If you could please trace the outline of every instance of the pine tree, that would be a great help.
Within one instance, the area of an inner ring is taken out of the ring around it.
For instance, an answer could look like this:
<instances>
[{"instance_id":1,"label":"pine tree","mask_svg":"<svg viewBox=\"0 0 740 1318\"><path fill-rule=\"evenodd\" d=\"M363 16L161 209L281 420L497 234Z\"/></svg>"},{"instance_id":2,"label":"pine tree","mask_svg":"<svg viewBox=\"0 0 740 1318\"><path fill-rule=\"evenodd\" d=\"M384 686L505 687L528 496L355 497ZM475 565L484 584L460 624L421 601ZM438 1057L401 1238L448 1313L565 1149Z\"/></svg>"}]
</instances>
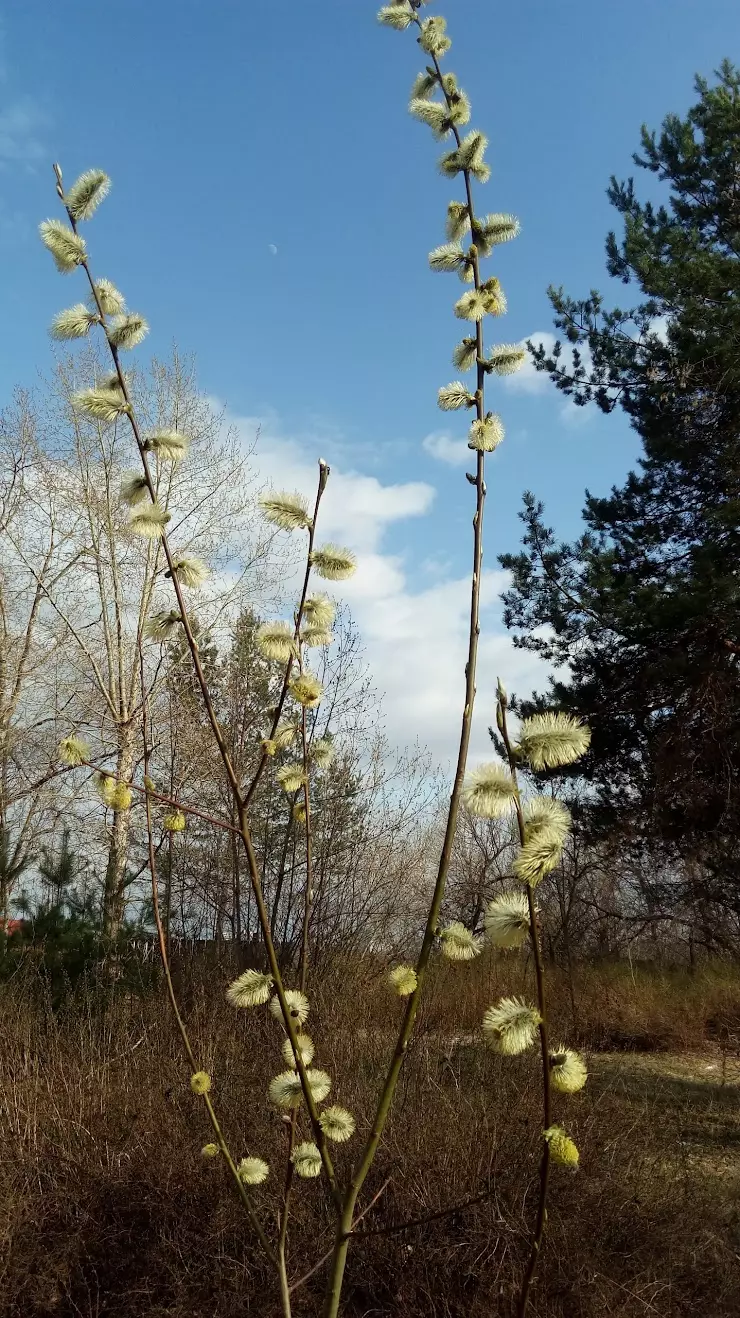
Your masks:
<instances>
[{"instance_id":1,"label":"pine tree","mask_svg":"<svg viewBox=\"0 0 740 1318\"><path fill-rule=\"evenodd\" d=\"M621 408L642 440L643 456L622 486L603 499L586 492L584 536L574 544L559 544L543 520L543 506L527 493L521 515L526 528L523 553L500 558L513 574L513 587L504 598L507 625L517 633L516 643L566 666L567 675L553 683L547 700L586 718L593 731L592 752L584 767L596 790L592 824L696 858L724 895L736 891L740 875L738 770L740 766L740 600L738 589L740 518L740 73L726 60L712 85L697 77L698 101L684 118L668 114L659 136L642 127L642 153L633 160L667 186L671 196L661 205L638 201L633 179L609 184L608 198L623 218L623 237L607 236L608 274L638 288L643 300L630 310L605 310L598 292L579 302L550 288L556 326L572 346L572 366L559 341L551 355L531 345L536 365L581 407L594 402L604 413Z\"/></svg>"}]
</instances>

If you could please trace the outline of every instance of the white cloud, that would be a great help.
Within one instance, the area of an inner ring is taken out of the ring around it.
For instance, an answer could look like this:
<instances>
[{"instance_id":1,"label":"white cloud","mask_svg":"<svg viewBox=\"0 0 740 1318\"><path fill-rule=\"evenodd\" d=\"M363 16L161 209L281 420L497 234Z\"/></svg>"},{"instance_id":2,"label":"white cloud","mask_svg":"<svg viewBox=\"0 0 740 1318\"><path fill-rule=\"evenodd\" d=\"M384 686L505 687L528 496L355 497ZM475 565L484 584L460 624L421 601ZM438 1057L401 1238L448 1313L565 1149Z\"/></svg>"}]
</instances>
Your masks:
<instances>
[{"instance_id":1,"label":"white cloud","mask_svg":"<svg viewBox=\"0 0 740 1318\"><path fill-rule=\"evenodd\" d=\"M562 424L568 428L572 429L576 429L585 425L591 420L592 412L590 405L580 406L574 402L572 397L567 397L560 408L559 415Z\"/></svg>"},{"instance_id":2,"label":"white cloud","mask_svg":"<svg viewBox=\"0 0 740 1318\"><path fill-rule=\"evenodd\" d=\"M31 97L24 96L0 109L0 166L10 163L32 163L44 157L46 151L37 137L46 123L46 118Z\"/></svg>"},{"instance_id":3,"label":"white cloud","mask_svg":"<svg viewBox=\"0 0 740 1318\"><path fill-rule=\"evenodd\" d=\"M402 594L405 588L405 578L402 566L402 560L398 557L369 553L359 555L355 574L341 589L341 593L344 598L354 601L371 601L379 603L396 599Z\"/></svg>"},{"instance_id":4,"label":"white cloud","mask_svg":"<svg viewBox=\"0 0 740 1318\"><path fill-rule=\"evenodd\" d=\"M668 338L668 328L670 318L666 313L653 319L650 323L650 332L656 335L663 344L667 344Z\"/></svg>"},{"instance_id":5,"label":"white cloud","mask_svg":"<svg viewBox=\"0 0 740 1318\"><path fill-rule=\"evenodd\" d=\"M427 514L437 493L429 483L418 481L384 485L376 477L334 465L321 505L320 539L344 541L360 554L370 554L376 551L386 528L394 522ZM230 418L249 444L260 431L253 461L261 480L277 488L299 490L312 502L316 492L318 476L318 460L322 455L331 461L333 444L325 436L309 435L300 440L284 437L277 418Z\"/></svg>"},{"instance_id":6,"label":"white cloud","mask_svg":"<svg viewBox=\"0 0 740 1318\"><path fill-rule=\"evenodd\" d=\"M414 561L412 552L405 556L385 554L382 540L389 525L430 513L436 491L422 481L390 484L337 464L332 471L320 513L320 539L335 539L358 553L357 575L330 590L348 603L360 632L374 686L382 698L388 737L401 748L418 740L432 752L435 761L448 769L455 759L463 707L470 604L470 577L451 577L443 564L434 582L419 569L418 580L409 580L409 563ZM507 579L502 571L486 571L482 580L477 704L471 748L472 761L491 754L487 728L494 718L496 677L500 676L510 690L526 695L536 686L545 686L545 667L537 657L514 649L501 621L499 597ZM311 498L315 489L320 448L314 436L309 443L283 437L274 417L262 423L260 439L252 460L261 479L288 489L297 488ZM259 423L253 418L230 418L249 443ZM413 550L413 526L408 527L408 539Z\"/></svg>"},{"instance_id":7,"label":"white cloud","mask_svg":"<svg viewBox=\"0 0 740 1318\"><path fill-rule=\"evenodd\" d=\"M502 382L510 392L523 394L543 396L550 394L554 398L556 388L547 371L537 371L529 353L526 361L519 371L503 378ZM591 413L589 407L578 407L571 397L558 394L560 402L558 414L562 424L569 428L576 428L585 424L590 419ZM557 338L549 331L535 331L518 345L526 349L527 338L536 347L542 344L547 355L551 355ZM562 349L560 360L561 367L567 371L573 368L572 347L561 339ZM590 353L586 344L578 346L582 364L589 371L591 363ZM655 332L661 333L659 325Z\"/></svg>"},{"instance_id":8,"label":"white cloud","mask_svg":"<svg viewBox=\"0 0 740 1318\"><path fill-rule=\"evenodd\" d=\"M389 733L402 745L419 738L441 764L455 757L464 699L470 604L470 577L451 578L414 591L398 569L394 591L386 592L384 581L377 596L364 589L359 594L354 579L345 583L342 593L351 607L366 646L374 682L383 695ZM543 685L544 668L538 659L515 650L501 624L499 596L509 580L506 572L488 571L483 574L481 594L481 634L479 644L476 712L471 749L472 759L484 758L491 748L486 728L494 720L496 680L499 675L508 688L528 695L533 685Z\"/></svg>"},{"instance_id":9,"label":"white cloud","mask_svg":"<svg viewBox=\"0 0 740 1318\"><path fill-rule=\"evenodd\" d=\"M451 466L462 466L468 462L471 456L466 439L453 439L449 432L443 431L435 431L427 435L422 442L422 448L434 458Z\"/></svg>"}]
</instances>

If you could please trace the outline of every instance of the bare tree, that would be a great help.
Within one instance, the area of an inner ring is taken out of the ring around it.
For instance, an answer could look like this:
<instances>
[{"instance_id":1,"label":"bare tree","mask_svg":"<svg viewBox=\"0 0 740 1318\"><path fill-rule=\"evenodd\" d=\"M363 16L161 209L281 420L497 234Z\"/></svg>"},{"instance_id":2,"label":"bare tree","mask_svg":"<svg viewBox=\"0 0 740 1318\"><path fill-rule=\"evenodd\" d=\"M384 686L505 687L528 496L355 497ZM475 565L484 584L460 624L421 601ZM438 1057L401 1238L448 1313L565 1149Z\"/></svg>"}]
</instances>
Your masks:
<instances>
[{"instance_id":1,"label":"bare tree","mask_svg":"<svg viewBox=\"0 0 740 1318\"><path fill-rule=\"evenodd\" d=\"M43 444L36 447L34 491L24 491L27 507L44 513L48 546L30 543L26 531L11 543L34 584L29 625L43 617L48 649L63 654L67 672L66 727L83 728L94 746L94 760L119 783L131 780L136 763L142 699L139 653L148 614L155 613L168 585L159 541L143 540L127 528L125 435L119 426L107 427L80 414L70 403L82 371L100 374L102 367L91 351L80 361L61 360L36 410L36 428L43 428ZM159 498L166 508L174 498L190 511L176 523L182 550L203 560L211 575L200 592L197 613L205 629L222 627L247 589L252 599L268 588L268 554L272 536L251 532L249 515L256 495L255 478L237 434L224 427L223 418L197 390L193 366L174 354L169 363L153 362L148 371L132 375L131 385L143 416L151 426L178 428L189 436L194 460L184 471L171 462L158 461L156 475ZM132 814L112 801L100 842L106 853L101 911L103 936L114 940L122 923L131 875L128 867ZM148 646L145 680L148 698L155 698L164 675L161 646Z\"/></svg>"},{"instance_id":2,"label":"bare tree","mask_svg":"<svg viewBox=\"0 0 740 1318\"><path fill-rule=\"evenodd\" d=\"M59 491L39 447L36 416L28 394L20 393L0 418L0 918L6 921L10 901L20 876L31 866L33 846L54 821L53 778L59 716L71 698L63 679L64 662L58 639L48 627L48 593L62 588L70 570L78 566L84 551L60 505Z\"/></svg>"}]
</instances>

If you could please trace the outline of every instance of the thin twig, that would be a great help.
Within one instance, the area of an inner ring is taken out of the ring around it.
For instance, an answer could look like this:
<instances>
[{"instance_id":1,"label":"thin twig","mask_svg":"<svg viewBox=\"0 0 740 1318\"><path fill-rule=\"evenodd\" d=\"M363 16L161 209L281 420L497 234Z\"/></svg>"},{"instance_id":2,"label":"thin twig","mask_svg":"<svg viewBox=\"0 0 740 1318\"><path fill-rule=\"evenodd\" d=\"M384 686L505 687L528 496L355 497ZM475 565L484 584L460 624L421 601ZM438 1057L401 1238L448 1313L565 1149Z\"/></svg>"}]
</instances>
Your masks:
<instances>
[{"instance_id":1,"label":"thin twig","mask_svg":"<svg viewBox=\"0 0 740 1318\"><path fill-rule=\"evenodd\" d=\"M291 1293L299 1288L315 1274L332 1256L334 1252L334 1246L317 1261L311 1269L298 1280L289 1287ZM371 1210L382 1195L393 1177L388 1176L380 1188L355 1220L351 1228L351 1234L355 1234L355 1227ZM356 1233L360 1234L370 1234L368 1233Z\"/></svg>"},{"instance_id":2,"label":"thin twig","mask_svg":"<svg viewBox=\"0 0 740 1318\"><path fill-rule=\"evenodd\" d=\"M180 1012L172 980L165 934L160 915L157 876L150 803L147 796L146 805L147 837L153 908L161 958L164 971L168 994L185 1052L193 1074L199 1071L188 1033ZM277 1268L278 1261L252 1206L247 1189L239 1174L223 1135L209 1093L203 1093L203 1098L213 1130L252 1226L270 1262ZM139 650L142 697L142 730L145 773L148 773L149 755L147 705L145 696L143 654L140 645Z\"/></svg>"},{"instance_id":3,"label":"thin twig","mask_svg":"<svg viewBox=\"0 0 740 1318\"><path fill-rule=\"evenodd\" d=\"M385 1235L398 1233L446 1218L480 1204L489 1199L495 1192L495 1188L491 1187L475 1196L470 1197L446 1208L438 1210L430 1214L381 1227L365 1229L354 1233L358 1238Z\"/></svg>"},{"instance_id":4,"label":"thin twig","mask_svg":"<svg viewBox=\"0 0 740 1318\"><path fill-rule=\"evenodd\" d=\"M316 524L321 500L330 474L330 466L321 458L319 464L320 474L312 521L308 528L309 532L306 565L301 595L295 615L294 639L298 642L312 565L311 558L313 550ZM268 740L272 738L278 726L283 707L287 696L294 658L291 654L287 662L280 695L274 713ZM249 806L261 776L269 757L264 749L252 780L243 797L245 807Z\"/></svg>"}]
</instances>

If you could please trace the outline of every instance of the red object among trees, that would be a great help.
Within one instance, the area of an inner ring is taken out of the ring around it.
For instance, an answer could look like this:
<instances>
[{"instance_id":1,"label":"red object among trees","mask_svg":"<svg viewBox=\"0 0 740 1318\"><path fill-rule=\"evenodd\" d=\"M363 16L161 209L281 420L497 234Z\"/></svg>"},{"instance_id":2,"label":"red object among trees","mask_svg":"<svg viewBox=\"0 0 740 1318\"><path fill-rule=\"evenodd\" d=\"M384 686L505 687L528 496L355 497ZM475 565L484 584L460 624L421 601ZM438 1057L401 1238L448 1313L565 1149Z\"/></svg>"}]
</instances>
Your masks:
<instances>
[{"instance_id":1,"label":"red object among trees","mask_svg":"<svg viewBox=\"0 0 740 1318\"><path fill-rule=\"evenodd\" d=\"M6 919L0 918L0 932L4 932L9 937L23 929L25 924L24 920L20 918L8 918Z\"/></svg>"}]
</instances>

